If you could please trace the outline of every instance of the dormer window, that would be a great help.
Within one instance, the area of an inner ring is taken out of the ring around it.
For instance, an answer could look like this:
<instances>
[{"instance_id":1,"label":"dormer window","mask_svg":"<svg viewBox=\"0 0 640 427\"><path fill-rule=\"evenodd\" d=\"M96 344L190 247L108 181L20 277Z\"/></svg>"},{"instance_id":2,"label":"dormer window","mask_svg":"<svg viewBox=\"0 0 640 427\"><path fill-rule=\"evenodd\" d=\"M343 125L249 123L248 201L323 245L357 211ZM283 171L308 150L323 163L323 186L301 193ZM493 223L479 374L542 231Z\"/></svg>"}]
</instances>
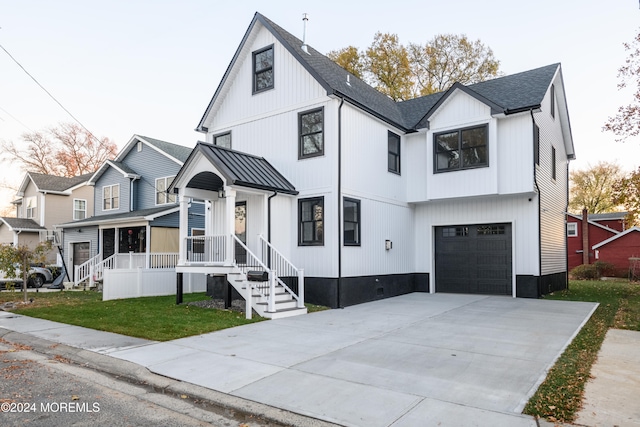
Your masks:
<instances>
[{"instance_id":1,"label":"dormer window","mask_svg":"<svg viewBox=\"0 0 640 427\"><path fill-rule=\"evenodd\" d=\"M274 69L273 71L274 62L273 45L253 53L253 93L257 93L274 88Z\"/></svg>"}]
</instances>

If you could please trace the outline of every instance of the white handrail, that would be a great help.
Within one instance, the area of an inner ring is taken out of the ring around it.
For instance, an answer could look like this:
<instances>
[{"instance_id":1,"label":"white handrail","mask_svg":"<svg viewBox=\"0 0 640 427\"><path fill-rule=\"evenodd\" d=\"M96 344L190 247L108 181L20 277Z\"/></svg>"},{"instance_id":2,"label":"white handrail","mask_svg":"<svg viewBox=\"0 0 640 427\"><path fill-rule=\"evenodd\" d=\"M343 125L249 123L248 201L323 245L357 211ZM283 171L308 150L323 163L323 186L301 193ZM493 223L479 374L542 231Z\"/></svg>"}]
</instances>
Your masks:
<instances>
[{"instance_id":1,"label":"white handrail","mask_svg":"<svg viewBox=\"0 0 640 427\"><path fill-rule=\"evenodd\" d=\"M297 301L298 308L304 308L304 270L298 268L261 235L258 235L261 244L263 261L276 271L277 280ZM298 281L298 294L294 293L280 278L282 277L295 277Z\"/></svg>"}]
</instances>

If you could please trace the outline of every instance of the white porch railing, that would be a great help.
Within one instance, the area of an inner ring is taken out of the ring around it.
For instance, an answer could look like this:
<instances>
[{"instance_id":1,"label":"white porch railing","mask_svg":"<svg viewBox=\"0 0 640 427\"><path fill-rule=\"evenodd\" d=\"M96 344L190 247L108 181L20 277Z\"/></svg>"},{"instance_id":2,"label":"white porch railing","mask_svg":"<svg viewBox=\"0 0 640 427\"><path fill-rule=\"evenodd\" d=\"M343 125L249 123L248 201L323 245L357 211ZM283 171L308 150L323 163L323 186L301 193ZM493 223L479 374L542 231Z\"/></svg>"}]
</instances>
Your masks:
<instances>
[{"instance_id":1,"label":"white porch railing","mask_svg":"<svg viewBox=\"0 0 640 427\"><path fill-rule=\"evenodd\" d=\"M75 267L74 273L74 283L77 287L82 282L88 281L91 288L95 282L103 279L105 269L125 269L146 268L150 269L167 268L175 268L179 257L179 253L154 253L148 254L149 262L147 265L147 253L130 253L126 254L114 254L104 260L100 260L101 254L97 255L81 265Z\"/></svg>"},{"instance_id":2,"label":"white porch railing","mask_svg":"<svg viewBox=\"0 0 640 427\"><path fill-rule=\"evenodd\" d=\"M304 270L296 267L269 242L260 234L259 239L262 259L260 260L269 267L268 268L275 271L278 282L286 288L296 299L298 308L304 308ZM295 292L289 287L296 287L298 292Z\"/></svg>"},{"instance_id":3,"label":"white porch railing","mask_svg":"<svg viewBox=\"0 0 640 427\"><path fill-rule=\"evenodd\" d=\"M268 283L265 287L264 282L247 282L247 295L245 295L247 319L251 317L253 288L256 289L262 298L267 301L267 312L275 312L275 290L276 276L275 271L271 270L254 254L249 249L235 234L231 234L233 240L234 239L237 247L242 247L246 252L242 265L234 261L237 268L246 275L248 271L255 270L267 271L269 275Z\"/></svg>"},{"instance_id":4,"label":"white porch railing","mask_svg":"<svg viewBox=\"0 0 640 427\"><path fill-rule=\"evenodd\" d=\"M214 236L189 236L185 238L186 256L186 263L202 263L207 264L220 263L224 263L226 256L226 236L220 235Z\"/></svg>"}]
</instances>

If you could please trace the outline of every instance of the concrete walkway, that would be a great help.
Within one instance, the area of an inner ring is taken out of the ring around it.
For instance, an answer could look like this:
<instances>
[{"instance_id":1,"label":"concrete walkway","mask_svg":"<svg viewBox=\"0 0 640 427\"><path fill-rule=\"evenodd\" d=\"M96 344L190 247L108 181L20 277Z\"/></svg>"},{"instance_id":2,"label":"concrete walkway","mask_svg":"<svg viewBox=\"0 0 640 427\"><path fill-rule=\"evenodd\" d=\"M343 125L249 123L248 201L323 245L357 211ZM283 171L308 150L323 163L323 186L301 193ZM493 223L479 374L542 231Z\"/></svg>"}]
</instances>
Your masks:
<instances>
[{"instance_id":1,"label":"concrete walkway","mask_svg":"<svg viewBox=\"0 0 640 427\"><path fill-rule=\"evenodd\" d=\"M155 373L274 407L347 426L483 425L502 426L536 426L535 419L520 414L529 397L544 379L548 370L598 305L591 303L522 299L488 296L415 293L366 304L291 318L263 322L163 343L153 342L0 312L0 327L75 346L138 364Z\"/></svg>"}]
</instances>

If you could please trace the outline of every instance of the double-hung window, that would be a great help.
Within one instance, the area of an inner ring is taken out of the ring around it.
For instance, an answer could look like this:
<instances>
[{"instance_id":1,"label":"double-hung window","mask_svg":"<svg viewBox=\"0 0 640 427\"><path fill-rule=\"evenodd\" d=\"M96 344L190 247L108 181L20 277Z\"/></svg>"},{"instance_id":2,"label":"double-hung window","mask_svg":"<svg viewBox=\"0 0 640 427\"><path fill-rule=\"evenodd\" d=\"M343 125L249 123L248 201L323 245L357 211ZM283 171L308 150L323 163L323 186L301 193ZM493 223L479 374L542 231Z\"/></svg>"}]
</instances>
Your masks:
<instances>
[{"instance_id":1,"label":"double-hung window","mask_svg":"<svg viewBox=\"0 0 640 427\"><path fill-rule=\"evenodd\" d=\"M167 189L175 177L176 176L165 177L156 179L156 205L168 204L176 202L176 195L167 193Z\"/></svg>"},{"instance_id":2,"label":"double-hung window","mask_svg":"<svg viewBox=\"0 0 640 427\"><path fill-rule=\"evenodd\" d=\"M343 227L343 241L346 246L360 246L360 200L344 198L343 207L343 218L344 222Z\"/></svg>"},{"instance_id":3,"label":"double-hung window","mask_svg":"<svg viewBox=\"0 0 640 427\"><path fill-rule=\"evenodd\" d=\"M388 131L388 171L393 173L400 174L400 136Z\"/></svg>"},{"instance_id":4,"label":"double-hung window","mask_svg":"<svg viewBox=\"0 0 640 427\"><path fill-rule=\"evenodd\" d=\"M103 210L114 210L119 208L119 193L120 187L118 183L113 185L103 187Z\"/></svg>"},{"instance_id":5,"label":"double-hung window","mask_svg":"<svg viewBox=\"0 0 640 427\"><path fill-rule=\"evenodd\" d=\"M26 218L31 219L35 218L36 217L37 205L37 197L33 196L31 197L27 197L26 200L25 211L26 209Z\"/></svg>"},{"instance_id":6,"label":"double-hung window","mask_svg":"<svg viewBox=\"0 0 640 427\"><path fill-rule=\"evenodd\" d=\"M484 167L488 166L488 125L472 127L438 133L434 135L434 157L435 161L434 172L442 172Z\"/></svg>"},{"instance_id":7,"label":"double-hung window","mask_svg":"<svg viewBox=\"0 0 640 427\"><path fill-rule=\"evenodd\" d=\"M320 246L324 244L324 197L317 197L315 198L301 199L298 201L299 215L299 229L298 242L299 246L315 245Z\"/></svg>"},{"instance_id":8,"label":"double-hung window","mask_svg":"<svg viewBox=\"0 0 640 427\"><path fill-rule=\"evenodd\" d=\"M76 220L81 220L86 218L86 200L84 199L74 199L73 204L73 219Z\"/></svg>"},{"instance_id":9,"label":"double-hung window","mask_svg":"<svg viewBox=\"0 0 640 427\"><path fill-rule=\"evenodd\" d=\"M274 54L273 45L270 46L253 53L253 93L257 93L274 88Z\"/></svg>"},{"instance_id":10,"label":"double-hung window","mask_svg":"<svg viewBox=\"0 0 640 427\"><path fill-rule=\"evenodd\" d=\"M231 132L221 134L213 136L213 141L214 145L226 148L231 149Z\"/></svg>"},{"instance_id":11,"label":"double-hung window","mask_svg":"<svg viewBox=\"0 0 640 427\"><path fill-rule=\"evenodd\" d=\"M299 159L324 155L324 131L323 108L317 109L305 112L299 114Z\"/></svg>"},{"instance_id":12,"label":"double-hung window","mask_svg":"<svg viewBox=\"0 0 640 427\"><path fill-rule=\"evenodd\" d=\"M577 237L578 235L578 224L574 222L570 222L566 224L567 230L567 237Z\"/></svg>"}]
</instances>

